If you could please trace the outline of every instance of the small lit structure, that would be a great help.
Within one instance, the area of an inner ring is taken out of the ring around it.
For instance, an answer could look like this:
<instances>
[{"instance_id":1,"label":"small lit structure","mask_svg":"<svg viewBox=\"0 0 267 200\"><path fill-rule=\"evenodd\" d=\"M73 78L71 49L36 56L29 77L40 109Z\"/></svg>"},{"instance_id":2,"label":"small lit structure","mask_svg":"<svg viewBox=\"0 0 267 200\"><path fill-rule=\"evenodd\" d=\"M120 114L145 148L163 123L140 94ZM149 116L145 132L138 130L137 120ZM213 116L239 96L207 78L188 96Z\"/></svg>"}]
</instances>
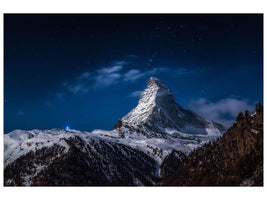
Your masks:
<instances>
[{"instance_id":1,"label":"small lit structure","mask_svg":"<svg viewBox=\"0 0 267 200\"><path fill-rule=\"evenodd\" d=\"M66 125L65 130L70 130L70 128L71 127L67 126Z\"/></svg>"}]
</instances>

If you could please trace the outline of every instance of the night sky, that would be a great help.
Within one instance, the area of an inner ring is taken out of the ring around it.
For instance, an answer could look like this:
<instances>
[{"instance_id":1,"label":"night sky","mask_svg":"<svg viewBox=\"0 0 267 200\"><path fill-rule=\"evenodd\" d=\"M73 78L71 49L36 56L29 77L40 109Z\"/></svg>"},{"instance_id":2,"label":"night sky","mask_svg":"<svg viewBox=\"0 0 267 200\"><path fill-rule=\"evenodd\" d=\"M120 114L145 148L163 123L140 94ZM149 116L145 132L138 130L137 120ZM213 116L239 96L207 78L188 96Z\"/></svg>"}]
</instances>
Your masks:
<instances>
[{"instance_id":1,"label":"night sky","mask_svg":"<svg viewBox=\"0 0 267 200\"><path fill-rule=\"evenodd\" d=\"M238 113L247 109L253 112L255 103L263 100L263 15L220 15L216 14L204 15L122 15L99 15L24 15L4 14L4 132L7 133L15 129L31 129L64 128L68 126L73 129L92 131L96 129L112 129L115 123L137 105L140 92L145 89L147 80L152 76L159 78L170 87L178 103L184 107L191 109L202 116L221 123L229 127Z\"/></svg>"}]
</instances>

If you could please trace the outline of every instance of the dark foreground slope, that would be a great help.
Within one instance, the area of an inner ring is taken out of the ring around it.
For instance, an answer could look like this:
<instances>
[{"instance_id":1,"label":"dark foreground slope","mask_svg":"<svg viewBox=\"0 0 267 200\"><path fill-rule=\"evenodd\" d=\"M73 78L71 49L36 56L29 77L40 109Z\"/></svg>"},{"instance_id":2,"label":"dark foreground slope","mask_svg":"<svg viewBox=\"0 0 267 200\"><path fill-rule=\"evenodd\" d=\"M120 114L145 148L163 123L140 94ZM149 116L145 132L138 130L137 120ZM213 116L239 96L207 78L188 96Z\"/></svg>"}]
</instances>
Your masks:
<instances>
[{"instance_id":1,"label":"dark foreground slope","mask_svg":"<svg viewBox=\"0 0 267 200\"><path fill-rule=\"evenodd\" d=\"M155 174L156 172L155 161L142 152L124 145L101 140L97 140L97 138L90 138L86 141L80 136L75 136L63 139L67 144L69 149L66 152L66 147L55 144L49 147L44 147L35 151L31 151L12 162L5 167L4 174L4 185L7 186L114 186L153 185L157 182Z\"/></svg>"},{"instance_id":2,"label":"dark foreground slope","mask_svg":"<svg viewBox=\"0 0 267 200\"><path fill-rule=\"evenodd\" d=\"M190 153L186 159L171 176L168 177L160 184L166 186L240 186L263 186L263 112L262 109L254 114L244 117L241 115L236 122L223 136L213 143L208 143Z\"/></svg>"}]
</instances>

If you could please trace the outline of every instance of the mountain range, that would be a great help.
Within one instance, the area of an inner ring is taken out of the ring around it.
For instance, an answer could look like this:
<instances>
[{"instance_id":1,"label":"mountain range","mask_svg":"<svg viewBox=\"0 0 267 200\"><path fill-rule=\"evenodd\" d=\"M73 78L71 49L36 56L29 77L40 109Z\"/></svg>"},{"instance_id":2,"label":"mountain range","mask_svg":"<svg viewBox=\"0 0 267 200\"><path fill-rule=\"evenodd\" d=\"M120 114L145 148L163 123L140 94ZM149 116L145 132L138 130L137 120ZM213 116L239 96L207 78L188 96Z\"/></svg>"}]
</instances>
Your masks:
<instances>
[{"instance_id":1,"label":"mountain range","mask_svg":"<svg viewBox=\"0 0 267 200\"><path fill-rule=\"evenodd\" d=\"M169 87L157 78L152 77L148 80L146 89L142 92L137 106L114 125L114 129L109 131L103 130L95 130L91 132L75 130L64 130L60 129L42 130L16 130L4 135L4 186L31 186L35 185L42 186L78 186L82 185L87 186L148 186L157 185L165 178L172 174L193 150L204 145L210 141L214 141L221 136L227 130L221 124L205 119L192 111L182 108L182 106L176 103L173 95Z\"/></svg>"}]
</instances>

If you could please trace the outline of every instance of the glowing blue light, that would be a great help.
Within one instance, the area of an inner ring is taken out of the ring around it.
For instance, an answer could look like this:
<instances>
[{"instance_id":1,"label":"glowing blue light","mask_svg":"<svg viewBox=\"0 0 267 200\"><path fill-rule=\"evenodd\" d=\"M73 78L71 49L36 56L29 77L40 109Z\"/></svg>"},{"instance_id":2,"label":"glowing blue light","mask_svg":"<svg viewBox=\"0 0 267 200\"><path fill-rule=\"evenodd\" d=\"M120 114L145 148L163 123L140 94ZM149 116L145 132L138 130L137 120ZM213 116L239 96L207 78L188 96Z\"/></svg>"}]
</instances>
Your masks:
<instances>
[{"instance_id":1,"label":"glowing blue light","mask_svg":"<svg viewBox=\"0 0 267 200\"><path fill-rule=\"evenodd\" d=\"M68 126L66 126L65 130L70 130L70 127Z\"/></svg>"}]
</instances>

